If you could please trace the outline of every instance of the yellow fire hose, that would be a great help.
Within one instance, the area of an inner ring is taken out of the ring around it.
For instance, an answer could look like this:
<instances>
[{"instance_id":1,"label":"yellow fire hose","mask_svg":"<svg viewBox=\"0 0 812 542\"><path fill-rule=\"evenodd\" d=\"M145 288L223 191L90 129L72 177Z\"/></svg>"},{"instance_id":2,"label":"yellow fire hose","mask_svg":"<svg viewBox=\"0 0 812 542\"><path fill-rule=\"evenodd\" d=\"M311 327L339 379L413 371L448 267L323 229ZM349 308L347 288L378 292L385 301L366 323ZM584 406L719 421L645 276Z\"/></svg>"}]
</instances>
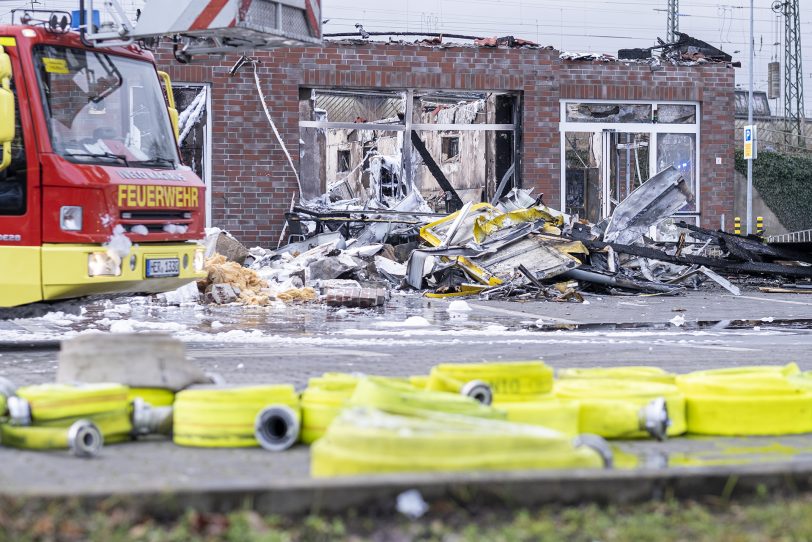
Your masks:
<instances>
[{"instance_id":1,"label":"yellow fire hose","mask_svg":"<svg viewBox=\"0 0 812 542\"><path fill-rule=\"evenodd\" d=\"M64 436L69 428L81 421L92 423L94 429L100 433L105 443L114 443L129 440L133 429L130 417L128 393L127 387L117 384L43 384L19 388L15 396L7 398L9 414L9 424L18 428L12 431L13 436L19 436L14 445L36 449L43 448L52 449L58 441L68 447Z\"/></svg>"},{"instance_id":2,"label":"yellow fire hose","mask_svg":"<svg viewBox=\"0 0 812 542\"><path fill-rule=\"evenodd\" d=\"M294 444L298 438L300 427L300 414L298 398L293 387L288 385L269 385L237 388L200 388L181 391L175 396L174 411L174 442L180 445L200 447L253 447L260 446L271 451L285 450Z\"/></svg>"},{"instance_id":3,"label":"yellow fire hose","mask_svg":"<svg viewBox=\"0 0 812 542\"><path fill-rule=\"evenodd\" d=\"M680 389L686 396L686 414L689 433L727 436L776 435L812 432L812 391L803 382L796 364L790 364L782 367L759 366L697 372L679 376L677 382Z\"/></svg>"},{"instance_id":4,"label":"yellow fire hose","mask_svg":"<svg viewBox=\"0 0 812 542\"><path fill-rule=\"evenodd\" d=\"M372 473L478 470L590 468L599 468L611 464L611 452L603 440L593 436L574 438L544 428L495 420L441 413L430 413L415 417L395 415L368 408L349 408L333 421L324 436L311 446L311 474L315 477L339 476Z\"/></svg>"},{"instance_id":5,"label":"yellow fire hose","mask_svg":"<svg viewBox=\"0 0 812 542\"><path fill-rule=\"evenodd\" d=\"M577 435L580 431L580 403L576 401L564 400L550 394L548 398L530 401L507 403L495 403L494 408L506 412L508 421L545 427L569 435Z\"/></svg>"},{"instance_id":6,"label":"yellow fire hose","mask_svg":"<svg viewBox=\"0 0 812 542\"><path fill-rule=\"evenodd\" d=\"M12 413L12 422L21 425L27 425L25 418L36 424L49 421L91 416L97 414L129 409L128 387L117 384L79 384L75 385L59 384L42 384L23 387L18 390L16 396L27 404L20 406L23 410Z\"/></svg>"},{"instance_id":7,"label":"yellow fire hose","mask_svg":"<svg viewBox=\"0 0 812 542\"><path fill-rule=\"evenodd\" d=\"M349 401L349 405L370 408L390 413L408 416L422 415L428 412L440 412L465 416L484 418L505 419L505 414L477 401L471 397L428 390L419 390L408 384L397 380L371 376L363 378L359 381Z\"/></svg>"},{"instance_id":8,"label":"yellow fire hose","mask_svg":"<svg viewBox=\"0 0 812 542\"><path fill-rule=\"evenodd\" d=\"M47 427L33 426L25 427L6 424L0 424L0 442L5 446L27 449L49 450L56 449L69 449L73 455L80 457L92 457L98 454L103 444L104 439L99 429L91 422L87 420L79 420L66 427Z\"/></svg>"},{"instance_id":9,"label":"yellow fire hose","mask_svg":"<svg viewBox=\"0 0 812 542\"><path fill-rule=\"evenodd\" d=\"M171 407L153 407L139 398L145 396L162 404L171 403L174 394L169 390L146 389L130 389L120 384L43 384L20 388L15 395L8 397L9 421L2 429L6 445L30 449L70 448L76 455L84 456L96 454L103 442L109 444L127 441L134 436L155 433L169 434L171 430ZM77 439L86 439L86 443L82 445Z\"/></svg>"},{"instance_id":10,"label":"yellow fire hose","mask_svg":"<svg viewBox=\"0 0 812 542\"><path fill-rule=\"evenodd\" d=\"M580 405L580 415L579 424L580 432L597 434L605 438L645 438L650 436L659 440L684 433L686 429L685 412L685 399L676 386L654 382L606 379L565 379L556 382L555 393L559 398L578 401Z\"/></svg>"},{"instance_id":11,"label":"yellow fire hose","mask_svg":"<svg viewBox=\"0 0 812 542\"><path fill-rule=\"evenodd\" d=\"M609 367L581 368L559 369L556 373L557 379L605 379L628 380L658 382L668 384L674 384L676 375L669 373L658 367L638 366L625 366L623 367Z\"/></svg>"},{"instance_id":12,"label":"yellow fire hose","mask_svg":"<svg viewBox=\"0 0 812 542\"><path fill-rule=\"evenodd\" d=\"M307 388L301 393L301 414L302 422L300 440L306 444L310 444L322 436L330 424L339 414L355 390L359 377L353 375L338 373L325 373L323 376L309 379Z\"/></svg>"},{"instance_id":13,"label":"yellow fire hose","mask_svg":"<svg viewBox=\"0 0 812 542\"><path fill-rule=\"evenodd\" d=\"M434 367L431 371L426 388L430 390L458 393L472 397L487 405L493 401L502 402L517 402L541 399L552 390L553 382L553 370L541 361L519 361L513 362L457 364L441 364Z\"/></svg>"}]
</instances>

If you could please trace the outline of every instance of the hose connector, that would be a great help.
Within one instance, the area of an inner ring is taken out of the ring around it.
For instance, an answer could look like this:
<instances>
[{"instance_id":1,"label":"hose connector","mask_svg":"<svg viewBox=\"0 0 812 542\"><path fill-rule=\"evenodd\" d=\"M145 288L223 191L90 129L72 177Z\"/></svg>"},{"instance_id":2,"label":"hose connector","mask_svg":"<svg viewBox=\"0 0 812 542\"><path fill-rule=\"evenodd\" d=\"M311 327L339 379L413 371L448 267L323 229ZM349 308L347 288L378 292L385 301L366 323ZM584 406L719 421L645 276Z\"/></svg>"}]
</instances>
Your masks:
<instances>
[{"instance_id":1,"label":"hose connector","mask_svg":"<svg viewBox=\"0 0 812 542\"><path fill-rule=\"evenodd\" d=\"M26 399L16 396L7 397L7 407L9 414L9 421L11 425L20 426L30 426L32 423L32 417L30 404Z\"/></svg>"},{"instance_id":2,"label":"hose connector","mask_svg":"<svg viewBox=\"0 0 812 542\"><path fill-rule=\"evenodd\" d=\"M493 400L493 395L492 388L487 383L480 380L472 380L464 384L460 391L461 394L472 398L484 405L491 405Z\"/></svg>"},{"instance_id":3,"label":"hose connector","mask_svg":"<svg viewBox=\"0 0 812 542\"><path fill-rule=\"evenodd\" d=\"M85 458L96 457L103 446L103 437L97 426L88 420L78 420L72 424L68 430L67 440L70 452L76 457Z\"/></svg>"},{"instance_id":4,"label":"hose connector","mask_svg":"<svg viewBox=\"0 0 812 542\"><path fill-rule=\"evenodd\" d=\"M265 408L259 412L255 420L255 436L261 447L267 450L276 452L283 451L291 447L298 439L300 431L299 419L290 407L283 405L273 405Z\"/></svg>"},{"instance_id":5,"label":"hose connector","mask_svg":"<svg viewBox=\"0 0 812 542\"><path fill-rule=\"evenodd\" d=\"M132 417L133 435L137 437L153 434L170 435L172 431L173 423L173 411L172 407L154 407L139 397L135 397L132 403Z\"/></svg>"},{"instance_id":6,"label":"hose connector","mask_svg":"<svg viewBox=\"0 0 812 542\"><path fill-rule=\"evenodd\" d=\"M666 402L663 397L657 397L649 402L640 409L639 414L639 428L647 432L654 438L659 441L663 441L667 439L667 431L671 424Z\"/></svg>"},{"instance_id":7,"label":"hose connector","mask_svg":"<svg viewBox=\"0 0 812 542\"><path fill-rule=\"evenodd\" d=\"M604 467L608 469L613 468L613 453L607 441L598 435L585 433L577 436L573 441L573 444L576 448L584 446L597 452L603 461Z\"/></svg>"}]
</instances>

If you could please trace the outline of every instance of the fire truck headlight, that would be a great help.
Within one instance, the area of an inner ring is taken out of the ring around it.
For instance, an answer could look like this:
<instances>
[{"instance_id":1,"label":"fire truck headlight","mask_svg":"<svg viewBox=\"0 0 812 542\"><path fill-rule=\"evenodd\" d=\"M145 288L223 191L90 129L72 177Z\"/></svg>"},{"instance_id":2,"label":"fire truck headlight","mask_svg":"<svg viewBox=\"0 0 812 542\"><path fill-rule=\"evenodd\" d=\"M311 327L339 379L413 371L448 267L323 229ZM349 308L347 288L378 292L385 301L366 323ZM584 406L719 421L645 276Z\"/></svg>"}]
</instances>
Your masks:
<instances>
[{"instance_id":1,"label":"fire truck headlight","mask_svg":"<svg viewBox=\"0 0 812 542\"><path fill-rule=\"evenodd\" d=\"M196 250L193 262L194 270L195 273L199 273L203 272L204 268L204 251L201 247L201 249Z\"/></svg>"},{"instance_id":2,"label":"fire truck headlight","mask_svg":"<svg viewBox=\"0 0 812 542\"><path fill-rule=\"evenodd\" d=\"M88 275L92 277L95 276L117 276L121 275L121 260L111 255L107 252L93 252L88 255Z\"/></svg>"},{"instance_id":3,"label":"fire truck headlight","mask_svg":"<svg viewBox=\"0 0 812 542\"><path fill-rule=\"evenodd\" d=\"M60 210L60 226L63 231L82 231L82 206L62 206Z\"/></svg>"}]
</instances>

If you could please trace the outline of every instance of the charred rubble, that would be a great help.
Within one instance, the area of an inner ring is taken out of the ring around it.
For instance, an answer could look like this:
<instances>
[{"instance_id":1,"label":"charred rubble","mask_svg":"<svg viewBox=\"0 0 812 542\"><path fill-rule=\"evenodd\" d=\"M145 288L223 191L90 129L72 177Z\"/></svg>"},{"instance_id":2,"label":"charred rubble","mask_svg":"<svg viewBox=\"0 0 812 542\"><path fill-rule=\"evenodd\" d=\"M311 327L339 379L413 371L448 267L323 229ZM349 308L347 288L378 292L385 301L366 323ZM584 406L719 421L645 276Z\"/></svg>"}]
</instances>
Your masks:
<instances>
[{"instance_id":1,"label":"charred rubble","mask_svg":"<svg viewBox=\"0 0 812 542\"><path fill-rule=\"evenodd\" d=\"M812 282L812 254L769 245L759 236L742 236L706 229L674 219L672 215L694 200L688 182L671 166L648 180L615 207L611 216L596 225L550 208L530 191L514 188L496 202L465 203L452 213L436 212L415 189L397 201L367 200L363 206L345 200L333 201L328 197L295 205L287 216L288 244L275 248L246 248L224 232L213 231L208 242L208 278L197 286L209 302L266 304L280 302L322 302L332 306L375 307L383 304L392 291L418 292L430 297L476 296L487 299L527 299L583 302L583 295L676 295L709 285L739 296L744 285L762 286L764 290L801 291Z\"/></svg>"}]
</instances>

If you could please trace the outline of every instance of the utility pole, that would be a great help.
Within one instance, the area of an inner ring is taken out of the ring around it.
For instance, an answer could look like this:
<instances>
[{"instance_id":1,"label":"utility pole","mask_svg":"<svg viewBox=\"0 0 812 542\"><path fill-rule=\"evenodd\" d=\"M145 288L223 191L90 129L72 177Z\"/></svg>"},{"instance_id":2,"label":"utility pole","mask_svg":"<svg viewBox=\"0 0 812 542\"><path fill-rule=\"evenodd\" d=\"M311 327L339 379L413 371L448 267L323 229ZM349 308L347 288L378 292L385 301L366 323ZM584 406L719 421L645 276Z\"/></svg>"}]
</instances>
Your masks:
<instances>
[{"instance_id":1,"label":"utility pole","mask_svg":"<svg viewBox=\"0 0 812 542\"><path fill-rule=\"evenodd\" d=\"M667 16L667 20L666 43L672 43L677 41L677 34L679 31L679 0L668 0Z\"/></svg>"},{"instance_id":2,"label":"utility pole","mask_svg":"<svg viewBox=\"0 0 812 542\"><path fill-rule=\"evenodd\" d=\"M748 106L748 125L752 131L753 121L753 90L754 68L754 0L750 0L750 11L749 54L749 83ZM746 218L747 222L746 227L746 235L752 234L753 212L752 206L753 200L752 161L752 156L747 162ZM757 141L752 143L756 145Z\"/></svg>"},{"instance_id":3,"label":"utility pole","mask_svg":"<svg viewBox=\"0 0 812 542\"><path fill-rule=\"evenodd\" d=\"M785 145L804 148L803 130L804 118L803 78L799 10L799 0L774 0L772 7L773 11L782 14L784 18L784 105L785 129Z\"/></svg>"}]
</instances>

